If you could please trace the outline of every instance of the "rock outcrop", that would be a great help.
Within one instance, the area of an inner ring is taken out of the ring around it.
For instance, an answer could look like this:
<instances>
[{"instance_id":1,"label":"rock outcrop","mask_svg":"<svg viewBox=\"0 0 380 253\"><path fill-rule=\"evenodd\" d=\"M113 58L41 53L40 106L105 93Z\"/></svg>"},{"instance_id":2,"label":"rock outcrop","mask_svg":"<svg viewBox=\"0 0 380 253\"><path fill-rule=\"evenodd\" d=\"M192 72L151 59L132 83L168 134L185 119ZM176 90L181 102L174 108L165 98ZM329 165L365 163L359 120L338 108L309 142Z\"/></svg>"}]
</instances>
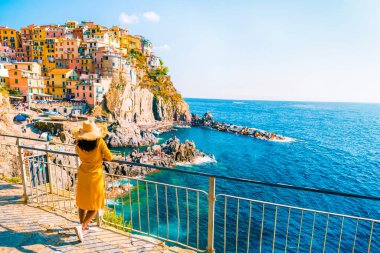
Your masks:
<instances>
[{"instance_id":1,"label":"rock outcrop","mask_svg":"<svg viewBox=\"0 0 380 253\"><path fill-rule=\"evenodd\" d=\"M124 126L120 126L118 123L114 123L109 126L107 135L105 139L106 144L110 147L124 147L129 146L133 147L146 146L151 145L157 143L158 139L151 133L145 130L141 130L136 124L132 123L128 124L124 124Z\"/></svg>"},{"instance_id":2,"label":"rock outcrop","mask_svg":"<svg viewBox=\"0 0 380 253\"><path fill-rule=\"evenodd\" d=\"M190 122L191 120L191 116L188 104L184 101L174 101L171 99L166 99L166 101L163 97L157 96L154 99L153 104L153 108L154 118L159 121L185 121Z\"/></svg>"},{"instance_id":3,"label":"rock outcrop","mask_svg":"<svg viewBox=\"0 0 380 253\"><path fill-rule=\"evenodd\" d=\"M126 158L127 161L131 162L148 164L157 165L155 166L173 167L179 164L190 164L195 162L197 158L208 156L203 152L199 151L196 147L194 143L187 140L182 144L178 138L175 137L168 140L164 143L160 145L153 145L152 147L148 147L146 151L139 153L136 151L130 153ZM104 163L104 168L106 172L111 174L128 176L133 177L143 177L148 174L156 172L157 170L140 166L122 165L110 162ZM116 159L121 159L121 157L117 157Z\"/></svg>"},{"instance_id":4,"label":"rock outcrop","mask_svg":"<svg viewBox=\"0 0 380 253\"><path fill-rule=\"evenodd\" d=\"M192 126L206 127L214 129L223 132L229 132L241 135L249 136L258 139L262 140L275 141L282 141L280 142L287 141L285 142L293 141L294 139L277 134L268 132L260 129L252 128L254 127L239 126L232 124L221 122L215 121L212 114L208 112L201 118L196 114L192 114L192 118L191 122Z\"/></svg>"}]
</instances>

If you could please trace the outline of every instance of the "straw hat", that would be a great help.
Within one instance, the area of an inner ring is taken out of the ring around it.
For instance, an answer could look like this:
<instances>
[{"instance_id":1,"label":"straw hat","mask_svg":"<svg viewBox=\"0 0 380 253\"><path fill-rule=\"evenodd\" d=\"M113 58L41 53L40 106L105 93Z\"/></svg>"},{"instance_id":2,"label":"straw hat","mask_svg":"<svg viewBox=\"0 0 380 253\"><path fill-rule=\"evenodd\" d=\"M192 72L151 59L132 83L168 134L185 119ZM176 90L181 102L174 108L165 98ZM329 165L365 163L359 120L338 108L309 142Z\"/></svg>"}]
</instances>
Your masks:
<instances>
[{"instance_id":1,"label":"straw hat","mask_svg":"<svg viewBox=\"0 0 380 253\"><path fill-rule=\"evenodd\" d=\"M98 127L94 122L90 121L84 121L82 127L77 127L72 130L73 135L75 139L80 140L90 140L88 141L94 140L105 137L107 133L107 127L103 126Z\"/></svg>"}]
</instances>

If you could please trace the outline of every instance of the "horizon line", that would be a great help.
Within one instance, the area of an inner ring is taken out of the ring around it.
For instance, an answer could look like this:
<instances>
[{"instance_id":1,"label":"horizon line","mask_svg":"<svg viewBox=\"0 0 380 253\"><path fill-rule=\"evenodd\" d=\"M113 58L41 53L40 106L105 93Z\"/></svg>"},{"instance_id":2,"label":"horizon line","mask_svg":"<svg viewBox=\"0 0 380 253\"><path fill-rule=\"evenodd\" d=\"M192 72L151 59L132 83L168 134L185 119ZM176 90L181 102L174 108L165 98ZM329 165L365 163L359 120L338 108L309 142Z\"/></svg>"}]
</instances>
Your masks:
<instances>
[{"instance_id":1,"label":"horizon line","mask_svg":"<svg viewBox=\"0 0 380 253\"><path fill-rule=\"evenodd\" d=\"M199 99L216 100L220 100L239 101L258 101L277 102L293 102L320 103L346 103L365 104L380 104L380 100L379 102L374 102L354 101L333 101L313 100L283 100L263 99L244 99L224 98L214 98L196 97L182 97L185 99Z\"/></svg>"}]
</instances>

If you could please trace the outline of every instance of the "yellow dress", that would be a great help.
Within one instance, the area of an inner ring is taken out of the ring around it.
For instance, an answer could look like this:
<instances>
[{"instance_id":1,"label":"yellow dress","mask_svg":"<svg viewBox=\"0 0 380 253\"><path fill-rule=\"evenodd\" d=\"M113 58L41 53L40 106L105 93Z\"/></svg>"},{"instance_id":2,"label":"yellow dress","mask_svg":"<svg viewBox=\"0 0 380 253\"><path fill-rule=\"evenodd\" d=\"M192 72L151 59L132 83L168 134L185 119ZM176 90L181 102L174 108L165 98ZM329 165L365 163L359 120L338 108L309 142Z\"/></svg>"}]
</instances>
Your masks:
<instances>
[{"instance_id":1,"label":"yellow dress","mask_svg":"<svg viewBox=\"0 0 380 253\"><path fill-rule=\"evenodd\" d=\"M76 203L79 208L83 210L101 210L104 206L104 199L105 193L104 188L103 169L102 165L103 159L109 161L113 159L111 153L103 139L99 139L97 146L95 149L89 152L83 150L76 146L76 151L81 161L81 164L78 169L77 191L76 196Z\"/></svg>"}]
</instances>

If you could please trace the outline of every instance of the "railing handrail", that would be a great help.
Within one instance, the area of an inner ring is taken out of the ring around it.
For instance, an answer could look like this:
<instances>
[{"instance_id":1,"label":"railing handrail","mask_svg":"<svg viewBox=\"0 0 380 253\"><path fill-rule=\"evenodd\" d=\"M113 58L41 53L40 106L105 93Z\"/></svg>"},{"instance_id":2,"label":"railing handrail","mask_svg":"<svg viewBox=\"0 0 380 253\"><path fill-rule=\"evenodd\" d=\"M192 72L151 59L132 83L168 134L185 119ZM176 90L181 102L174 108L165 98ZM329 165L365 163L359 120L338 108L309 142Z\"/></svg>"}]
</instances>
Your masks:
<instances>
[{"instance_id":1,"label":"railing handrail","mask_svg":"<svg viewBox=\"0 0 380 253\"><path fill-rule=\"evenodd\" d=\"M239 182L249 183L259 185L269 186L278 188L282 188L312 192L333 195L347 197L351 197L361 199L373 200L380 201L380 197L372 196L366 196L357 194L340 192L331 190L314 188L310 187L306 187L296 186L288 184L278 183L265 182L256 180L225 176L221 175L217 175L208 173L192 171L183 170L179 169L153 165L149 164L140 163L117 160L113 160L108 162L115 162L121 164L136 166L155 169L175 172L206 177L212 177L217 179L228 180ZM37 148L26 146L20 145L19 148L44 152L49 153L65 155L77 157L78 155L74 153L59 151L49 150L41 148Z\"/></svg>"},{"instance_id":2,"label":"railing handrail","mask_svg":"<svg viewBox=\"0 0 380 253\"><path fill-rule=\"evenodd\" d=\"M5 137L7 137L19 139L30 140L43 142L47 142L47 140L35 138L26 137L22 136L10 135L4 134L0 134L0 136Z\"/></svg>"}]
</instances>

